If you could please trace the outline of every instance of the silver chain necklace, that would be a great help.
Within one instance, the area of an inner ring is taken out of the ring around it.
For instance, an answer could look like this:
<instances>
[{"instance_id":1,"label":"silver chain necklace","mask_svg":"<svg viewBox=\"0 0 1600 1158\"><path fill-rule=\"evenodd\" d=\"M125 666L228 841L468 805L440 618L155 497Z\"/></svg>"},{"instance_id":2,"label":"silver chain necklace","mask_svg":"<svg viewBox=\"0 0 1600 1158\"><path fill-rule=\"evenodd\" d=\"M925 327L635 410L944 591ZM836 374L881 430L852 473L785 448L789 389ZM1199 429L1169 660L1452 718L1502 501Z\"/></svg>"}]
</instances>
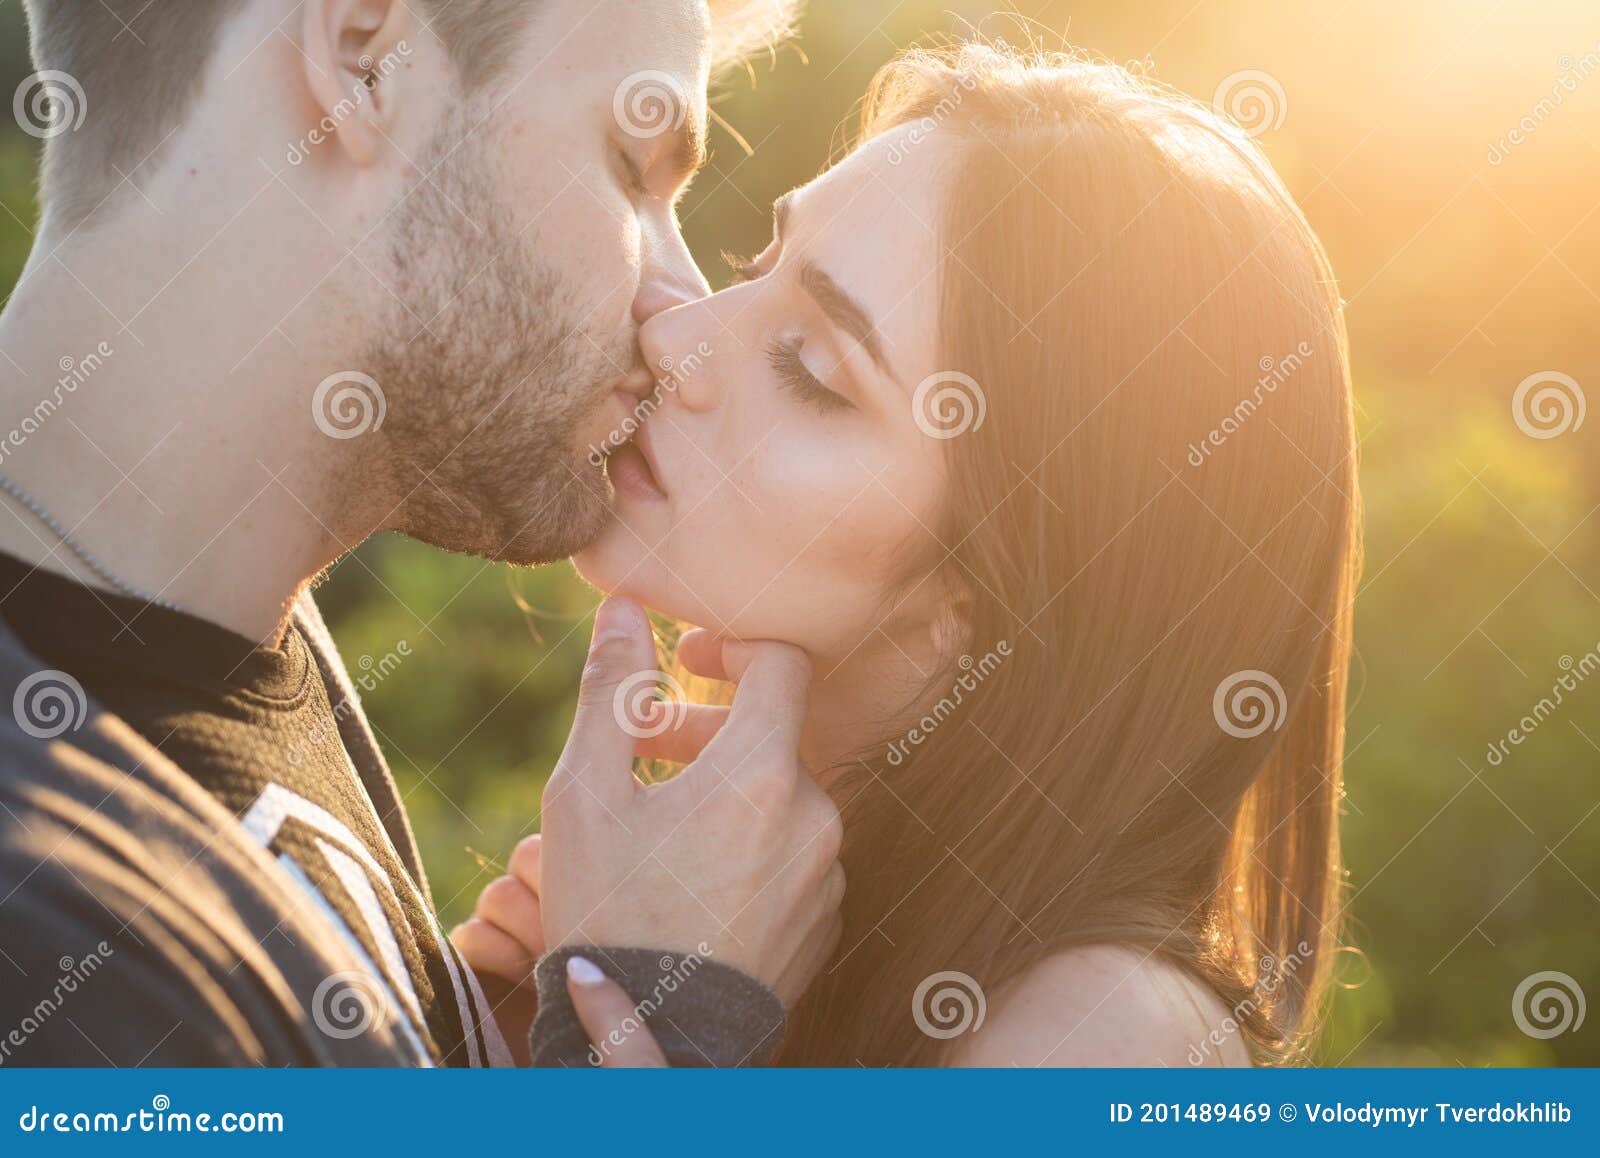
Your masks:
<instances>
[{"instance_id":1,"label":"silver chain necklace","mask_svg":"<svg viewBox=\"0 0 1600 1158\"><path fill-rule=\"evenodd\" d=\"M134 599L175 612L182 610L174 602L156 595L149 594L122 581L88 552L64 526L60 523L30 494L5 475L0 473L0 488L53 533L68 550L92 573L119 593Z\"/></svg>"}]
</instances>

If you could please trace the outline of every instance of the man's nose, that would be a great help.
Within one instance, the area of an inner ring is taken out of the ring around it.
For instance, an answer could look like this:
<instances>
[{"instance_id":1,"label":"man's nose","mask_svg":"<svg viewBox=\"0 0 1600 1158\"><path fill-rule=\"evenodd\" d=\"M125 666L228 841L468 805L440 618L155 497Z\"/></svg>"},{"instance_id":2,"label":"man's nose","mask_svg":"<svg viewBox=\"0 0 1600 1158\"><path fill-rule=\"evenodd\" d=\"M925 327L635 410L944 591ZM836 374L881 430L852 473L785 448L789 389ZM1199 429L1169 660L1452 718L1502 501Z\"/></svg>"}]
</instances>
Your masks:
<instances>
[{"instance_id":1,"label":"man's nose","mask_svg":"<svg viewBox=\"0 0 1600 1158\"><path fill-rule=\"evenodd\" d=\"M632 311L635 324L642 325L660 312L709 296L710 288L694 261L679 231L674 227L663 232L648 249Z\"/></svg>"}]
</instances>

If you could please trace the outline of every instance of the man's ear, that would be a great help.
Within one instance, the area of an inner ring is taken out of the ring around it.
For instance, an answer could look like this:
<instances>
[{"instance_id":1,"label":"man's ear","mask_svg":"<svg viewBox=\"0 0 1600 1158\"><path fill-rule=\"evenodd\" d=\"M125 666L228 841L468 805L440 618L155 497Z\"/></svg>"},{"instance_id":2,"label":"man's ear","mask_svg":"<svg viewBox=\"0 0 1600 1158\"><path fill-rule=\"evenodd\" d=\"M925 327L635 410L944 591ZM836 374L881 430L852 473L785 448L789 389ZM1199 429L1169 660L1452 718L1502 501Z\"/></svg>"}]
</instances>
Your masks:
<instances>
[{"instance_id":1,"label":"man's ear","mask_svg":"<svg viewBox=\"0 0 1600 1158\"><path fill-rule=\"evenodd\" d=\"M363 167L376 163L384 153L386 135L390 134L404 85L401 58L409 52L405 38L414 29L414 17L404 0L302 0L301 54L309 93L322 110L325 125L332 126L332 135L353 163Z\"/></svg>"}]
</instances>

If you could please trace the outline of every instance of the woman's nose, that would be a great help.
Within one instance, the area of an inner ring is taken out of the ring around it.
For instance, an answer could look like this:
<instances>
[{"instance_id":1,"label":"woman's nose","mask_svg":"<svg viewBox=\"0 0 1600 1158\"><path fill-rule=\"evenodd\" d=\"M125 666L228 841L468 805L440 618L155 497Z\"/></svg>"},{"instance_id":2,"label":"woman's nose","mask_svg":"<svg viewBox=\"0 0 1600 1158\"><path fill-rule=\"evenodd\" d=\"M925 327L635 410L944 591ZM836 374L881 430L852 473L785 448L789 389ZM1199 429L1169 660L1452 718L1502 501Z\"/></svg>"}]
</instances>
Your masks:
<instances>
[{"instance_id":1,"label":"woman's nose","mask_svg":"<svg viewBox=\"0 0 1600 1158\"><path fill-rule=\"evenodd\" d=\"M707 298L679 305L656 314L640 327L639 338L641 351L665 398L669 396L689 410L704 411L716 407L722 399L712 362L715 351L711 335L714 331Z\"/></svg>"}]
</instances>

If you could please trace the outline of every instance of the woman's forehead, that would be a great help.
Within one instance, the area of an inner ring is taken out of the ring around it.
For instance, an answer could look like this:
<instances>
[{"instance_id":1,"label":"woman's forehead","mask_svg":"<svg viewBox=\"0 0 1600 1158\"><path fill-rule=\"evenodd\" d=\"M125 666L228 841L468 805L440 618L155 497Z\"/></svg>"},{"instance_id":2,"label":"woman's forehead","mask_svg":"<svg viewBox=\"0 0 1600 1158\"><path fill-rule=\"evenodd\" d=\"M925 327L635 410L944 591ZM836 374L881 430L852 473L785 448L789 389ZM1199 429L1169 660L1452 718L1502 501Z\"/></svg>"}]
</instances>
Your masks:
<instances>
[{"instance_id":1,"label":"woman's forehead","mask_svg":"<svg viewBox=\"0 0 1600 1158\"><path fill-rule=\"evenodd\" d=\"M944 193L953 161L953 149L937 131L907 124L872 139L795 195L787 226L786 246L793 246L866 306L902 375L917 373L907 388L931 370L931 336L935 331Z\"/></svg>"}]
</instances>

